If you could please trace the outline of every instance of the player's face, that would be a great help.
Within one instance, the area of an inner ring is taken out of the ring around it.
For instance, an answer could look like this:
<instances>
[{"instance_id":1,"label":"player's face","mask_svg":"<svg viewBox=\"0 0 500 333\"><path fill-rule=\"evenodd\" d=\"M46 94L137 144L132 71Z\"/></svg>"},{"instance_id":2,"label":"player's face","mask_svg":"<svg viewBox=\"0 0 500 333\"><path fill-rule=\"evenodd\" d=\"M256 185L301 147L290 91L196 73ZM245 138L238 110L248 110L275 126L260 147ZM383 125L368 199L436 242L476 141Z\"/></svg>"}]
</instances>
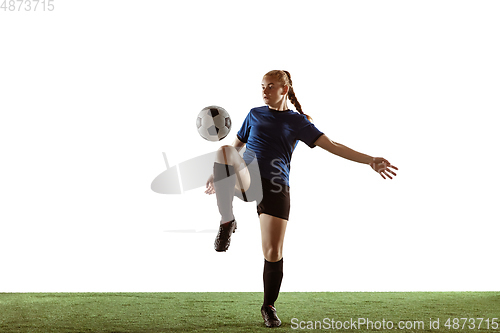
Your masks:
<instances>
[{"instance_id":1,"label":"player's face","mask_svg":"<svg viewBox=\"0 0 500 333\"><path fill-rule=\"evenodd\" d=\"M264 100L265 104L266 104L272 107L276 107L280 105L286 96L287 89L281 84L274 79L275 78L265 76L262 81L262 96Z\"/></svg>"}]
</instances>

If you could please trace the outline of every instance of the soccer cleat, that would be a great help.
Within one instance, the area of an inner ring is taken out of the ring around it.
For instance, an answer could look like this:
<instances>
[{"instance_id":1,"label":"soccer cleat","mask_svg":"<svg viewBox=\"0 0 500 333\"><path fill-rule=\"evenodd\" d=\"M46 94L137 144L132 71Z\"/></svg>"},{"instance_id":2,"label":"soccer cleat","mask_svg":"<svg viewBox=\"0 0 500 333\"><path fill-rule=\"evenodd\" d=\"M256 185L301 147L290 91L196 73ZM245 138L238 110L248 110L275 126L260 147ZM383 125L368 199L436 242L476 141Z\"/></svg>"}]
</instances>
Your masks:
<instances>
[{"instance_id":1,"label":"soccer cleat","mask_svg":"<svg viewBox=\"0 0 500 333\"><path fill-rule=\"evenodd\" d=\"M237 224L235 220L228 222L221 224L217 235L215 241L214 247L217 252L224 252L228 250L230 243L232 233L234 233L237 227Z\"/></svg>"},{"instance_id":2,"label":"soccer cleat","mask_svg":"<svg viewBox=\"0 0 500 333\"><path fill-rule=\"evenodd\" d=\"M265 325L270 328L273 327L278 327L281 325L281 321L277 316L275 307L271 305L263 305L261 309L261 313L264 320Z\"/></svg>"}]
</instances>

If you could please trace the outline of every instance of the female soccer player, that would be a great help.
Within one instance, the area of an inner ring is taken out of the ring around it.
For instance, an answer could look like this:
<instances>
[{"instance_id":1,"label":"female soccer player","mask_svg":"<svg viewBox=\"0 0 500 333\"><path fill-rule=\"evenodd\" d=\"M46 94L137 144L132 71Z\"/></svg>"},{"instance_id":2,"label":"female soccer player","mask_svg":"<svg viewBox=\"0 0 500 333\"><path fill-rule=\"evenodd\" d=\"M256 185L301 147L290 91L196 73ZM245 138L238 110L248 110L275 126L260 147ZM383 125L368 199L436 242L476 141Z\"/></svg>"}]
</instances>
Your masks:
<instances>
[{"instance_id":1,"label":"female soccer player","mask_svg":"<svg viewBox=\"0 0 500 333\"><path fill-rule=\"evenodd\" d=\"M210 194L216 193L218 207L221 214L220 228L215 241L215 249L220 252L228 250L231 235L237 227L232 208L232 200L235 195L245 201L256 201L261 230L264 259L264 300L261 311L266 327L277 327L281 325L274 304L278 296L283 275L283 263L282 252L284 237L290 210L289 177L291 157L299 139L312 148L318 146L334 154L356 162L367 164L384 178L397 175L392 169L398 170L384 158L368 156L332 141L312 124L310 117L304 114L294 92L290 73L286 71L274 70L265 74L262 81L262 94L265 106L252 109L248 114L232 146L223 146L218 150L214 167L214 174L208 179L205 193ZM298 113L288 109L287 98L291 101ZM242 158L238 152L247 145Z\"/></svg>"}]
</instances>

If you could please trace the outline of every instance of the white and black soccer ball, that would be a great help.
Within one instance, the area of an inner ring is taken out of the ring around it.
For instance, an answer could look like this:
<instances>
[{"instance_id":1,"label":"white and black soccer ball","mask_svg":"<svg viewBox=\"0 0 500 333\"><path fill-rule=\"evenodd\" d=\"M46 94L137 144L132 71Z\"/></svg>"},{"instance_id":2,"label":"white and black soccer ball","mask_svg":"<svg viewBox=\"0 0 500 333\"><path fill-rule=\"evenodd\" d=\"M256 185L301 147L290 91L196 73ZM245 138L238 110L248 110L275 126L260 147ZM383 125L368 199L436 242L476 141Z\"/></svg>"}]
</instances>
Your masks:
<instances>
[{"instance_id":1,"label":"white and black soccer ball","mask_svg":"<svg viewBox=\"0 0 500 333\"><path fill-rule=\"evenodd\" d=\"M231 127L231 120L228 112L224 108L217 106L208 106L203 109L198 115L196 122L196 124L199 134L205 139L209 141L219 141L225 138L229 134Z\"/></svg>"}]
</instances>

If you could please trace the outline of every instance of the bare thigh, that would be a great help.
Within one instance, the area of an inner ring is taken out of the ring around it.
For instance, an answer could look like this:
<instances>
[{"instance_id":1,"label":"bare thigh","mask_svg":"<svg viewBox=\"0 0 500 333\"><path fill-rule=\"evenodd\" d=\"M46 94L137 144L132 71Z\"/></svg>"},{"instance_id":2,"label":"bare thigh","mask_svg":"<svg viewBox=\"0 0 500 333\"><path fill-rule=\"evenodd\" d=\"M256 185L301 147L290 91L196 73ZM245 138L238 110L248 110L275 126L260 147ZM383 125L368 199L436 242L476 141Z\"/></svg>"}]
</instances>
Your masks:
<instances>
[{"instance_id":1,"label":"bare thigh","mask_svg":"<svg viewBox=\"0 0 500 333\"><path fill-rule=\"evenodd\" d=\"M287 224L287 220L276 217L266 214L262 213L260 216L260 221L262 241L262 248L264 256L267 261L274 262L281 260L282 256L284 239Z\"/></svg>"}]
</instances>

